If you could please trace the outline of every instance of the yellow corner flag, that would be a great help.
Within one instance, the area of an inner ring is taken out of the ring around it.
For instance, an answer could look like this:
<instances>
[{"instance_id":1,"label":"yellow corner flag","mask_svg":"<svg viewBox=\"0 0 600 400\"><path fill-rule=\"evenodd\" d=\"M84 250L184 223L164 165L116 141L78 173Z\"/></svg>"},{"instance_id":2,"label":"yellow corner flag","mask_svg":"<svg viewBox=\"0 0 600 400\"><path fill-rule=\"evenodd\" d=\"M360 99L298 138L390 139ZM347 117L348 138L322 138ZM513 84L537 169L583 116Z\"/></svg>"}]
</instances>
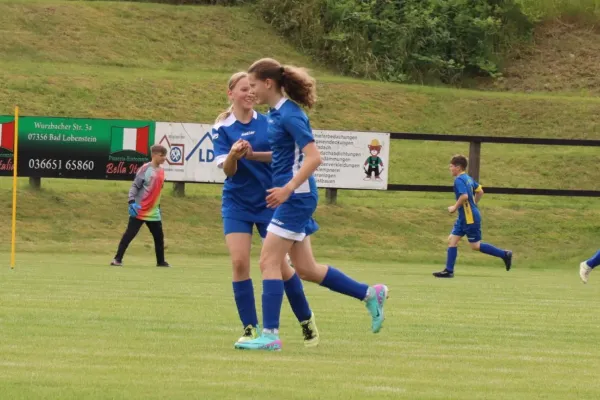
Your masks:
<instances>
[{"instance_id":1,"label":"yellow corner flag","mask_svg":"<svg viewBox=\"0 0 600 400\"><path fill-rule=\"evenodd\" d=\"M16 238L16 222L17 200L17 183L18 149L18 124L19 120L18 118L19 110L18 105L15 109L15 113L14 118L15 118L14 129L13 172L13 187L12 210L12 226L11 249L11 260L10 264L12 270L15 266Z\"/></svg>"}]
</instances>

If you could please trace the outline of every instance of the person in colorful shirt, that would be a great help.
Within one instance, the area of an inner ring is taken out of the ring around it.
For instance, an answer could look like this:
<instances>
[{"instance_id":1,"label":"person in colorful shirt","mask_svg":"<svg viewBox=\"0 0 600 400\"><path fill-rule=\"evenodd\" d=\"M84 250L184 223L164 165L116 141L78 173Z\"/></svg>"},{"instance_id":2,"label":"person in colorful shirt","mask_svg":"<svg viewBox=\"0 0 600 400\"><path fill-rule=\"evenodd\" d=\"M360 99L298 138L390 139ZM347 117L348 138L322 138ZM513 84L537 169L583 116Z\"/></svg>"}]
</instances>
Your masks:
<instances>
[{"instance_id":1,"label":"person in colorful shirt","mask_svg":"<svg viewBox=\"0 0 600 400\"><path fill-rule=\"evenodd\" d=\"M157 267L171 267L165 260L164 251L164 238L160 205L161 193L165 178L164 169L160 166L166 161L167 149L161 145L155 145L151 147L151 161L139 168L129 191L129 222L119 244L117 252L111 264L113 266L122 266L123 257L128 246L135 237L143 224L147 225L154 239Z\"/></svg>"},{"instance_id":2,"label":"person in colorful shirt","mask_svg":"<svg viewBox=\"0 0 600 400\"><path fill-rule=\"evenodd\" d=\"M442 271L432 273L435 278L453 278L455 262L458 254L457 246L462 237L466 235L471 248L476 251L502 259L507 271L511 271L513 251L498 248L488 243L482 243L481 218L478 204L484 193L482 186L466 173L468 161L464 155L456 155L451 159L449 167L450 172L454 178L454 190L456 203L448 208L448 212L453 213L458 212L458 216L448 240L447 259L446 268Z\"/></svg>"}]
</instances>

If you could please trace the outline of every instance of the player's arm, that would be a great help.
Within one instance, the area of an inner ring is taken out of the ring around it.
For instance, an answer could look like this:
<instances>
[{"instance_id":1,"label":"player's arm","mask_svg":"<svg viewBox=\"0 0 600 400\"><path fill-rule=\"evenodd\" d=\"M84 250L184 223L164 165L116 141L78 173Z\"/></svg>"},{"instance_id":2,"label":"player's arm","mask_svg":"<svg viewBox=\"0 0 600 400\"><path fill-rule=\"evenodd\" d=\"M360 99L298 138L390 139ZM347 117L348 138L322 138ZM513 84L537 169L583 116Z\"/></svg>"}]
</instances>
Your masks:
<instances>
[{"instance_id":1,"label":"player's arm","mask_svg":"<svg viewBox=\"0 0 600 400\"><path fill-rule=\"evenodd\" d=\"M220 127L217 129L213 128L212 132L213 138L213 143L215 155L215 160L217 167L223 169L227 177L233 176L237 171L237 162L240 158L237 158L237 152L233 151L235 146L237 151L238 149L234 144L232 147L226 132Z\"/></svg>"},{"instance_id":2,"label":"player's arm","mask_svg":"<svg viewBox=\"0 0 600 400\"><path fill-rule=\"evenodd\" d=\"M250 149L246 155L246 159L249 160L261 162L268 163L272 162L272 152L250 152Z\"/></svg>"},{"instance_id":3,"label":"player's arm","mask_svg":"<svg viewBox=\"0 0 600 400\"><path fill-rule=\"evenodd\" d=\"M483 189L480 190L475 192L474 200L477 205L483 196L484 194L484 193Z\"/></svg>"},{"instance_id":4,"label":"player's arm","mask_svg":"<svg viewBox=\"0 0 600 400\"><path fill-rule=\"evenodd\" d=\"M308 180L322 163L322 159L309 126L302 118L294 116L293 117L285 118L282 123L285 129L294 139L298 147L302 151L304 158L302 166L291 180L282 188L274 188L268 190L269 194L266 199L268 207L274 208L285 202L298 187Z\"/></svg>"},{"instance_id":5,"label":"player's arm","mask_svg":"<svg viewBox=\"0 0 600 400\"><path fill-rule=\"evenodd\" d=\"M468 195L466 194L461 194L458 199L454 205L449 207L448 210L450 213L454 213L459 208L467 201L468 201Z\"/></svg>"},{"instance_id":6,"label":"player's arm","mask_svg":"<svg viewBox=\"0 0 600 400\"><path fill-rule=\"evenodd\" d=\"M292 193L301 185L312 176L317 169L322 163L321 155L317 147L311 130L306 121L298 116L291 116L293 117L284 118L282 122L285 129L290 133L297 145L304 155L304 158L302 166L290 182L286 186L288 190Z\"/></svg>"},{"instance_id":7,"label":"player's arm","mask_svg":"<svg viewBox=\"0 0 600 400\"><path fill-rule=\"evenodd\" d=\"M223 169L227 177L234 176L237 171L237 162L242 158L243 158L247 150L246 145L240 140L232 146L230 151L226 157L223 163Z\"/></svg>"},{"instance_id":8,"label":"player's arm","mask_svg":"<svg viewBox=\"0 0 600 400\"><path fill-rule=\"evenodd\" d=\"M135 203L135 199L143 186L145 173L146 168L142 167L138 171L133 181L128 194L128 203L130 204Z\"/></svg>"},{"instance_id":9,"label":"player's arm","mask_svg":"<svg viewBox=\"0 0 600 400\"><path fill-rule=\"evenodd\" d=\"M289 191L293 192L314 174L317 169L322 163L322 159L315 142L314 141L305 145L302 149L304 156L304 158L302 166L294 177L286 186Z\"/></svg>"},{"instance_id":10,"label":"player's arm","mask_svg":"<svg viewBox=\"0 0 600 400\"><path fill-rule=\"evenodd\" d=\"M474 200L477 205L483 196L485 194L481 185L475 182L474 191Z\"/></svg>"},{"instance_id":11,"label":"player's arm","mask_svg":"<svg viewBox=\"0 0 600 400\"><path fill-rule=\"evenodd\" d=\"M458 179L456 179L454 184L456 192L460 195L459 196L456 202L453 206L448 207L448 212L453 213L457 211L468 199L467 188L465 184L462 180Z\"/></svg>"}]
</instances>

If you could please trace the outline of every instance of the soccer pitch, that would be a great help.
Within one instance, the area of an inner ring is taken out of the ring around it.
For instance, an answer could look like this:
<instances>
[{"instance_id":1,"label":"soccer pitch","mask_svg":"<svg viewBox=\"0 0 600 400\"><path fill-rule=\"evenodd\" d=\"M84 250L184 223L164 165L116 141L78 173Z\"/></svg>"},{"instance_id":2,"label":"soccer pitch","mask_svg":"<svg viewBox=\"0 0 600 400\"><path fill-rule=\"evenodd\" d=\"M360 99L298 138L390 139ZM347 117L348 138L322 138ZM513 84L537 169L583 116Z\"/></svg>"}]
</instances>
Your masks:
<instances>
[{"instance_id":1,"label":"soccer pitch","mask_svg":"<svg viewBox=\"0 0 600 400\"><path fill-rule=\"evenodd\" d=\"M235 351L232 344L242 332L231 291L229 259L225 258L191 258L169 253L172 269L155 268L153 254L143 255L139 252L126 257L124 269L106 266L112 256L21 253L17 269L0 268L0 397L4 399L269 399L526 399L596 399L600 397L600 351L596 343L600 325L600 277L593 274L589 285L580 284L576 264L570 269L514 269L507 273L501 264L492 262L483 266L458 266L455 280L436 280L430 275L439 265L340 262L336 264L354 277L372 283L385 282L390 288L386 322L380 335L370 333L370 319L362 303L309 283L304 286L321 332L321 343L317 349L304 349L301 332L286 300L282 309L282 353ZM260 277L255 263L253 275L260 310ZM0 253L0 259L8 260L8 254Z\"/></svg>"}]
</instances>

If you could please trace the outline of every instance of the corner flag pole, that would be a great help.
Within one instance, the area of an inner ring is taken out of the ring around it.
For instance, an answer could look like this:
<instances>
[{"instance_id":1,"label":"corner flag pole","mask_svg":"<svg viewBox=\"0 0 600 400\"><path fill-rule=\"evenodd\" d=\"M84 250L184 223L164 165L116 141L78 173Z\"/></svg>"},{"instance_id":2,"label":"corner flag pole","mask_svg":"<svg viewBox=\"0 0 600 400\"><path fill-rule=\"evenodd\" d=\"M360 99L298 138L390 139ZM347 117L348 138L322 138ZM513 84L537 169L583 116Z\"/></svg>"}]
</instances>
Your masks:
<instances>
[{"instance_id":1,"label":"corner flag pole","mask_svg":"<svg viewBox=\"0 0 600 400\"><path fill-rule=\"evenodd\" d=\"M12 270L15 266L16 234L16 222L17 200L17 183L18 149L18 137L19 109L16 105L14 117L15 118L14 129L14 140L13 173L13 186L12 209L12 227L11 250L11 262L10 264Z\"/></svg>"}]
</instances>

